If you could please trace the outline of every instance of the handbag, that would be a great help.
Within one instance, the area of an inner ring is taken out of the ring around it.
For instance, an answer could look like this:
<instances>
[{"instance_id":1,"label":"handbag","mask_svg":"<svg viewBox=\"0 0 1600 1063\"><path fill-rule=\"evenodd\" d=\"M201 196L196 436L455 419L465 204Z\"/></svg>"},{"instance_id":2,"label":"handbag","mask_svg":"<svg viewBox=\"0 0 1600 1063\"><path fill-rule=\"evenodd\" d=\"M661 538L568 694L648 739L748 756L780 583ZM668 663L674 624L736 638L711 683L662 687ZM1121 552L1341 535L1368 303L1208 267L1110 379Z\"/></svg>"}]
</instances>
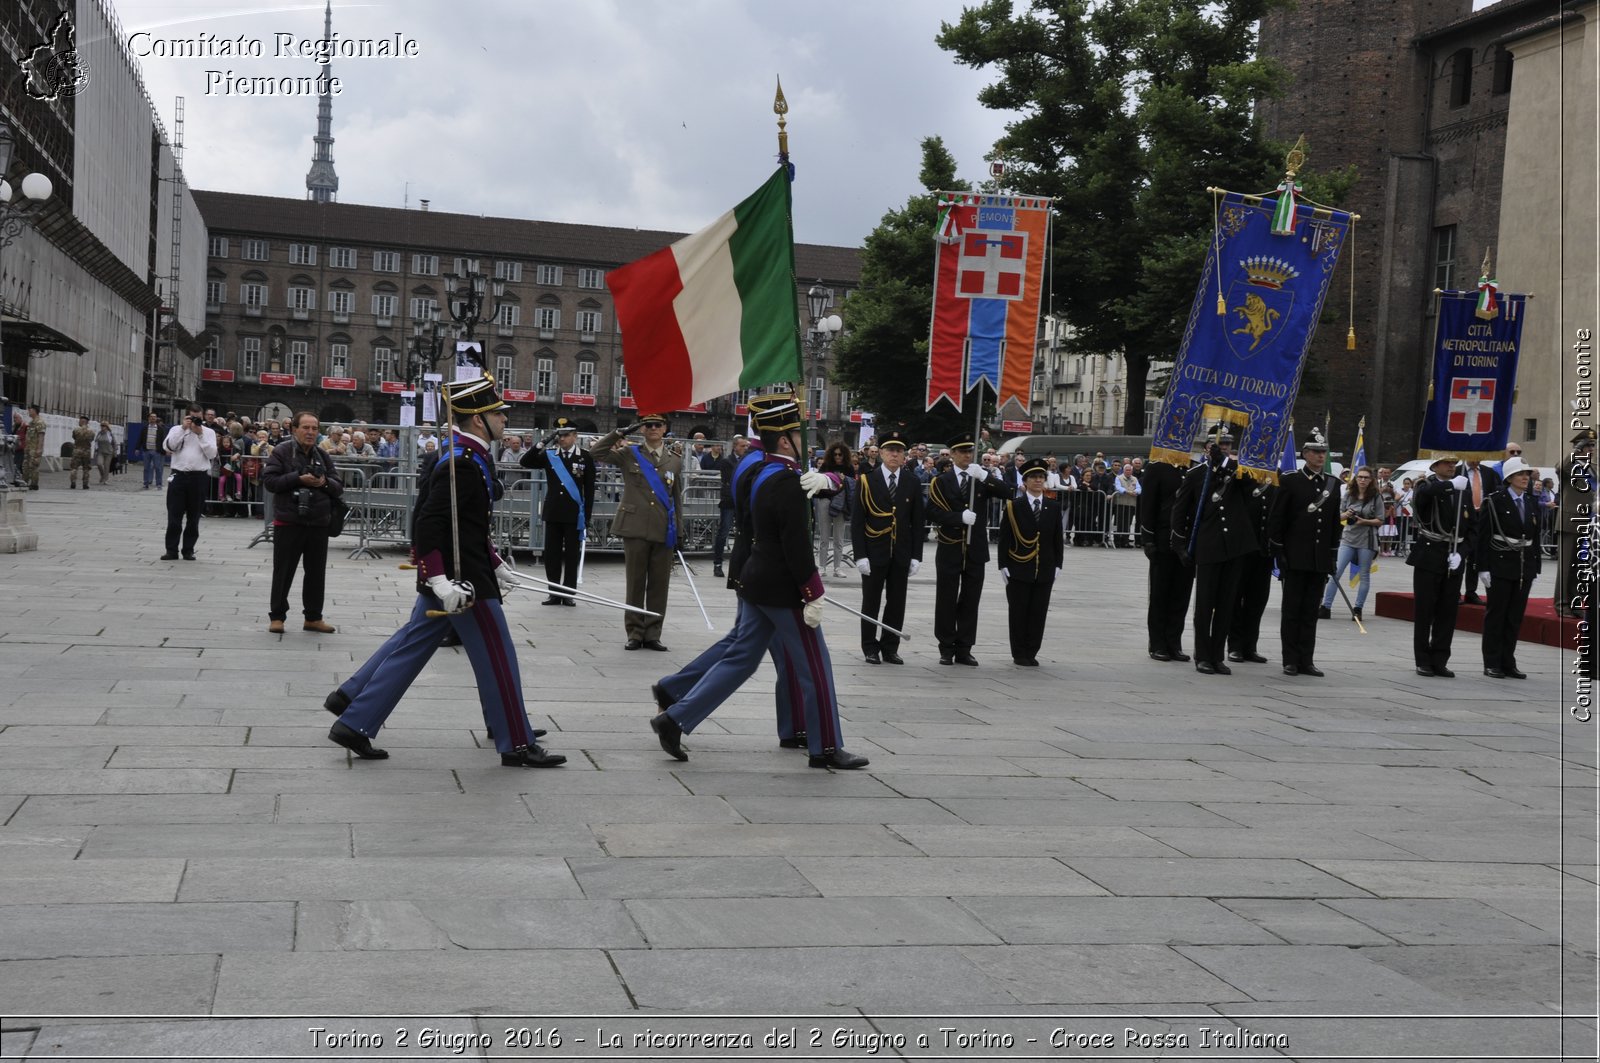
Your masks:
<instances>
[{"instance_id":1,"label":"handbag","mask_svg":"<svg viewBox=\"0 0 1600 1063\"><path fill-rule=\"evenodd\" d=\"M330 507L330 518L326 528L329 538L338 537L342 532L349 507L341 497L329 495Z\"/></svg>"}]
</instances>

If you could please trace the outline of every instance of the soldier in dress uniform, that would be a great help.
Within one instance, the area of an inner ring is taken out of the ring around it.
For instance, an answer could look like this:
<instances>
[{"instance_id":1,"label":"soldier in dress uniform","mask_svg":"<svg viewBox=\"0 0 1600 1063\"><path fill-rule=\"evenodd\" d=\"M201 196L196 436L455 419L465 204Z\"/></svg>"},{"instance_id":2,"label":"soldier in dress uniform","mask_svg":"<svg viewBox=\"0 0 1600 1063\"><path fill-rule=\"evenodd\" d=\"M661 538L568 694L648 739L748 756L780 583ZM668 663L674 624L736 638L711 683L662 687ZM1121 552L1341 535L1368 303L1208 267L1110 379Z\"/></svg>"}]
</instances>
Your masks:
<instances>
[{"instance_id":1,"label":"soldier in dress uniform","mask_svg":"<svg viewBox=\"0 0 1600 1063\"><path fill-rule=\"evenodd\" d=\"M1503 486L1485 498L1475 544L1479 570L1489 575L1482 646L1485 675L1492 678L1525 679L1526 675L1517 668L1516 647L1531 587L1541 568L1538 501L1529 491L1534 468L1515 456L1502 465Z\"/></svg>"},{"instance_id":2,"label":"soldier in dress uniform","mask_svg":"<svg viewBox=\"0 0 1600 1063\"><path fill-rule=\"evenodd\" d=\"M24 453L23 476L30 490L39 490L39 473L43 458L47 427L38 404L30 404L27 411L29 415Z\"/></svg>"},{"instance_id":3,"label":"soldier in dress uniform","mask_svg":"<svg viewBox=\"0 0 1600 1063\"><path fill-rule=\"evenodd\" d=\"M440 644L446 628L455 630L474 670L485 726L492 736L504 767L553 767L564 763L567 757L544 750L535 739L545 733L532 727L525 711L515 646L502 611L498 570L503 563L491 543L492 507L504 490L495 474L492 448L503 434L506 418L492 378L487 375L443 385L443 399L455 414L456 434L420 486L413 529L418 595L409 619L355 674L325 699L324 708L338 716L327 737L362 759L387 759L388 753L370 743Z\"/></svg>"},{"instance_id":4,"label":"soldier in dress uniform","mask_svg":"<svg viewBox=\"0 0 1600 1063\"><path fill-rule=\"evenodd\" d=\"M1010 499L1014 493L1001 477L992 475L980 464L973 461L975 445L970 433L960 433L948 442L953 466L933 478L928 485L928 520L938 529L935 559L936 587L934 625L941 665L979 665L971 652L976 637L979 607L989 555L987 522L977 516L989 511L989 504L974 499Z\"/></svg>"},{"instance_id":5,"label":"soldier in dress uniform","mask_svg":"<svg viewBox=\"0 0 1600 1063\"><path fill-rule=\"evenodd\" d=\"M1483 516L1482 509L1485 498L1501 487L1502 479L1500 473L1492 466L1484 464L1476 458L1469 458L1457 466L1457 474L1466 478L1470 504L1464 515L1464 519L1470 518L1468 523L1473 541L1477 541L1476 529ZM1479 580L1478 553L1474 551L1463 555L1465 572L1462 602L1466 604L1482 605L1483 601L1478 594Z\"/></svg>"},{"instance_id":6,"label":"soldier in dress uniform","mask_svg":"<svg viewBox=\"0 0 1600 1063\"><path fill-rule=\"evenodd\" d=\"M1043 494L1048 470L1041 458L1030 459L1022 468L1023 495L1005 502L1001 518L998 545L998 563L1006 589L1010 646L1015 665L1036 668L1055 578L1064 558L1064 526L1059 502Z\"/></svg>"},{"instance_id":7,"label":"soldier in dress uniform","mask_svg":"<svg viewBox=\"0 0 1600 1063\"><path fill-rule=\"evenodd\" d=\"M1457 616L1464 569L1463 556L1471 552L1473 543L1462 535L1471 531L1472 523L1465 515L1470 506L1465 477L1450 477L1459 459L1453 454L1439 454L1431 461L1430 475L1414 488L1412 499L1415 539L1405 563L1413 568L1414 615L1414 656L1418 676L1452 678L1456 675L1448 666Z\"/></svg>"},{"instance_id":8,"label":"soldier in dress uniform","mask_svg":"<svg viewBox=\"0 0 1600 1063\"><path fill-rule=\"evenodd\" d=\"M1173 548L1172 525L1175 500L1186 471L1165 461L1153 459L1144 468L1136 507L1138 540L1149 562L1149 598L1147 610L1148 651L1151 658L1160 661L1190 661L1180 646L1194 583L1194 566L1185 563Z\"/></svg>"},{"instance_id":9,"label":"soldier in dress uniform","mask_svg":"<svg viewBox=\"0 0 1600 1063\"><path fill-rule=\"evenodd\" d=\"M1341 530L1339 480L1323 472L1328 450L1319 430L1314 428L1301 449L1303 469L1281 479L1269 518L1268 535L1271 551L1276 558L1282 582L1281 625L1284 675L1324 676L1315 664L1316 627L1321 599L1327 581L1334 573Z\"/></svg>"},{"instance_id":10,"label":"soldier in dress uniform","mask_svg":"<svg viewBox=\"0 0 1600 1063\"><path fill-rule=\"evenodd\" d=\"M589 450L590 459L620 466L623 473L623 492L610 530L623 540L625 565L625 602L660 614L652 619L632 612L625 613L626 650L650 649L665 652L668 648L660 639L668 598L670 578L682 530L682 498L684 478L681 474L681 444L675 444L676 450L663 445L667 423L664 416L649 413L633 425L618 429L598 439ZM643 445L629 445L622 440L634 431L642 431Z\"/></svg>"},{"instance_id":11,"label":"soldier in dress uniform","mask_svg":"<svg viewBox=\"0 0 1600 1063\"><path fill-rule=\"evenodd\" d=\"M78 487L80 469L83 489L89 489L89 476L91 467L95 432L89 425L89 418L80 414L78 425L71 433L72 443L72 451L69 470L69 490Z\"/></svg>"},{"instance_id":12,"label":"soldier in dress uniform","mask_svg":"<svg viewBox=\"0 0 1600 1063\"><path fill-rule=\"evenodd\" d=\"M1217 424L1208 435L1207 460L1187 472L1173 503L1171 544L1184 563L1195 566L1195 668L1202 674L1232 674L1224 660L1227 635L1230 629L1246 558L1256 552L1259 546L1249 519L1248 502L1255 481L1242 471L1231 453L1233 437L1225 424Z\"/></svg>"},{"instance_id":13,"label":"soldier in dress uniform","mask_svg":"<svg viewBox=\"0 0 1600 1063\"><path fill-rule=\"evenodd\" d=\"M1277 487L1264 476L1255 478L1248 497L1248 516L1259 545L1258 550L1244 559L1240 581L1239 594L1228 636L1228 660L1235 663L1266 663L1267 659L1258 649L1261 620L1270 599L1274 560L1268 547L1267 525Z\"/></svg>"},{"instance_id":14,"label":"soldier in dress uniform","mask_svg":"<svg viewBox=\"0 0 1600 1063\"><path fill-rule=\"evenodd\" d=\"M569 587L576 587L581 548L589 516L593 513L595 489L595 466L588 454L578 448L576 427L565 417L556 419L553 433L555 449L547 449L548 439L525 451L518 460L522 468L546 470L545 497L540 516L545 526L544 555L546 577L549 582ZM573 595L551 591L542 605L576 606Z\"/></svg>"},{"instance_id":15,"label":"soldier in dress uniform","mask_svg":"<svg viewBox=\"0 0 1600 1063\"><path fill-rule=\"evenodd\" d=\"M904 467L907 445L903 431L886 429L879 442L880 466L860 475L851 521L854 553L862 580L863 598L861 612L880 619L883 624L897 629L903 624L908 579L920 568L924 539L924 490L911 469ZM899 636L883 631L873 622L861 621L861 645L866 661L904 664L898 654Z\"/></svg>"},{"instance_id":16,"label":"soldier in dress uniform","mask_svg":"<svg viewBox=\"0 0 1600 1063\"><path fill-rule=\"evenodd\" d=\"M1580 617L1588 607L1577 589L1581 586L1579 547L1580 538L1590 538L1589 551L1592 556L1596 546L1592 539L1591 525L1596 517L1596 496L1597 474L1595 456L1596 430L1584 427L1571 439L1572 453L1558 468L1557 483L1559 509L1556 536L1558 552L1557 587L1555 594L1555 610L1561 616Z\"/></svg>"},{"instance_id":17,"label":"soldier in dress uniform","mask_svg":"<svg viewBox=\"0 0 1600 1063\"><path fill-rule=\"evenodd\" d=\"M699 678L689 690L653 718L650 725L663 749L677 760L688 760L680 736L691 732L750 677L769 650L791 662L805 716L805 731L810 767L852 769L868 765L868 759L843 750L830 659L820 628L824 587L815 563L807 517L810 505L803 479L800 407L791 394L751 403L754 424L762 439L763 458L759 469L748 471L737 485L738 527L749 528L749 551L738 570L740 606L736 627L721 656Z\"/></svg>"}]
</instances>

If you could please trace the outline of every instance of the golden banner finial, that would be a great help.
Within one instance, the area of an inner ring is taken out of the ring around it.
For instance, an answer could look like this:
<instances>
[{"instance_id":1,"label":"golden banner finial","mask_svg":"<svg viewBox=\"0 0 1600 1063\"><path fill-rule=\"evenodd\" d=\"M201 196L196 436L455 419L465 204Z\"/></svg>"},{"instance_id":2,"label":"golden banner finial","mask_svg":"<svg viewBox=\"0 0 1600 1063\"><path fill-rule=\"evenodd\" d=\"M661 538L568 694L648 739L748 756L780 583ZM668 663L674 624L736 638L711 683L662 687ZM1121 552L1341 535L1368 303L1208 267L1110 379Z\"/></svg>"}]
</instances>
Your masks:
<instances>
[{"instance_id":1,"label":"golden banner finial","mask_svg":"<svg viewBox=\"0 0 1600 1063\"><path fill-rule=\"evenodd\" d=\"M1490 276L1492 271L1491 262L1492 248L1486 246L1485 252L1480 270L1482 276Z\"/></svg>"},{"instance_id":2,"label":"golden banner finial","mask_svg":"<svg viewBox=\"0 0 1600 1063\"><path fill-rule=\"evenodd\" d=\"M1306 156L1305 150L1307 146L1304 135L1302 133L1293 147L1285 157L1285 167L1287 176L1292 179L1305 164Z\"/></svg>"},{"instance_id":3,"label":"golden banner finial","mask_svg":"<svg viewBox=\"0 0 1600 1063\"><path fill-rule=\"evenodd\" d=\"M780 76L777 80L777 85L773 107L773 111L778 117L778 150L780 160L786 161L788 157L788 148L785 116L788 112L788 106L782 90Z\"/></svg>"}]
</instances>

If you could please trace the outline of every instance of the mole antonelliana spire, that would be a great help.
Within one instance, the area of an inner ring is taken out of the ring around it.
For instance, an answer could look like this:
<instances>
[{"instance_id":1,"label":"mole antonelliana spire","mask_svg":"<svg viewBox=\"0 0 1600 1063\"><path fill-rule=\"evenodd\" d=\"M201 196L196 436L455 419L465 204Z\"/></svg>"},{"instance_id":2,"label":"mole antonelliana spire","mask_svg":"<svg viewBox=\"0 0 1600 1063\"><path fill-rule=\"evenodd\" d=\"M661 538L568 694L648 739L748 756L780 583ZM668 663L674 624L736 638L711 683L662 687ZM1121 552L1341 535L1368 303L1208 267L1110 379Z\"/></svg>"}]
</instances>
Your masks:
<instances>
[{"instance_id":1,"label":"mole antonelliana spire","mask_svg":"<svg viewBox=\"0 0 1600 1063\"><path fill-rule=\"evenodd\" d=\"M306 178L308 198L318 203L333 202L336 198L338 181L331 152L333 139L331 131L332 87L331 63L324 67L321 75L323 90L319 98L317 132L314 138L315 150L311 166ZM331 45L331 0L329 0L325 9L324 41Z\"/></svg>"}]
</instances>

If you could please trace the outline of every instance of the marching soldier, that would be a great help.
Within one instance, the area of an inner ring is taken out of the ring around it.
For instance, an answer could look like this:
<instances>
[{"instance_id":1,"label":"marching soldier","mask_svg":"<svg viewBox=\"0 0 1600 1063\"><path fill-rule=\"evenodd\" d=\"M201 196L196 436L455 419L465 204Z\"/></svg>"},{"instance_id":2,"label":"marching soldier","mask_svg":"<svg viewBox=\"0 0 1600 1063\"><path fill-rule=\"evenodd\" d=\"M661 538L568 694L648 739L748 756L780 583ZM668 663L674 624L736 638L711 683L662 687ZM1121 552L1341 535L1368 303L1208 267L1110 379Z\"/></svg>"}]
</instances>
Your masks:
<instances>
[{"instance_id":1,"label":"marching soldier","mask_svg":"<svg viewBox=\"0 0 1600 1063\"><path fill-rule=\"evenodd\" d=\"M27 482L29 490L39 490L39 472L43 458L47 427L38 404L30 404L28 408L29 417L25 444L23 468L23 478Z\"/></svg>"},{"instance_id":2,"label":"marching soldier","mask_svg":"<svg viewBox=\"0 0 1600 1063\"><path fill-rule=\"evenodd\" d=\"M975 443L969 433L961 433L948 443L953 465L928 483L928 519L938 528L935 560L936 590L934 625L941 665L979 665L970 652L976 636L979 606L989 554L987 524L976 515L990 510L986 502L980 505L974 498L1010 499L1014 493L999 476L991 476L981 463L973 463Z\"/></svg>"},{"instance_id":3,"label":"marching soldier","mask_svg":"<svg viewBox=\"0 0 1600 1063\"><path fill-rule=\"evenodd\" d=\"M1412 499L1415 539L1405 561L1413 568L1414 614L1414 656L1418 676L1452 678L1456 675L1448 668L1463 576L1463 555L1471 552L1472 544L1461 536L1472 527L1464 515L1469 503L1466 477L1449 478L1458 460L1454 454L1436 455L1430 466L1431 475L1414 488Z\"/></svg>"},{"instance_id":4,"label":"marching soldier","mask_svg":"<svg viewBox=\"0 0 1600 1063\"><path fill-rule=\"evenodd\" d=\"M1516 456L1507 460L1502 467L1503 486L1484 499L1476 545L1479 569L1490 576L1482 644L1485 675L1492 678L1526 679L1526 674L1518 669L1515 651L1532 583L1541 570L1538 503L1528 490L1535 469Z\"/></svg>"},{"instance_id":5,"label":"marching soldier","mask_svg":"<svg viewBox=\"0 0 1600 1063\"><path fill-rule=\"evenodd\" d=\"M72 451L69 472L69 489L75 489L78 485L80 469L83 489L88 490L95 433L89 425L88 416L80 415L78 425L71 433L72 443Z\"/></svg>"},{"instance_id":6,"label":"marching soldier","mask_svg":"<svg viewBox=\"0 0 1600 1063\"><path fill-rule=\"evenodd\" d=\"M852 518L852 542L863 589L862 613L879 618L885 626L899 629L903 622L908 580L920 566L923 549L924 502L922 486L910 469L904 468L907 445L902 431L888 429L879 442L880 466L860 474ZM898 654L899 636L882 631L871 621L861 621L861 643L866 662L876 663L904 664Z\"/></svg>"},{"instance_id":7,"label":"marching soldier","mask_svg":"<svg viewBox=\"0 0 1600 1063\"><path fill-rule=\"evenodd\" d=\"M625 563L625 601L660 615L651 619L634 612L625 612L626 650L650 649L663 652L669 648L659 640L668 601L670 578L677 551L682 525L681 505L684 481L681 471L681 454L663 445L667 424L664 416L649 413L633 425L618 429L596 440L588 452L592 460L618 465L623 471L623 490L611 531L623 540ZM642 431L643 445L629 445L622 440L634 431Z\"/></svg>"},{"instance_id":8,"label":"marching soldier","mask_svg":"<svg viewBox=\"0 0 1600 1063\"><path fill-rule=\"evenodd\" d=\"M556 446L554 450L545 449L549 440L537 444L522 454L518 463L524 468L546 470L546 488L541 517L545 527L544 556L546 577L549 582L576 588L580 555L588 517L593 511L595 488L595 466L587 453L578 449L576 427L565 417L556 419L553 435ZM552 591L541 604L549 606L576 606L573 595Z\"/></svg>"},{"instance_id":9,"label":"marching soldier","mask_svg":"<svg viewBox=\"0 0 1600 1063\"><path fill-rule=\"evenodd\" d=\"M1184 471L1165 461L1153 460L1144 467L1136 508L1139 542L1149 562L1149 598L1147 612L1148 651L1151 658L1160 661L1187 662L1190 658L1180 647L1194 583L1194 567L1184 562L1173 548L1172 525L1175 499L1184 478Z\"/></svg>"},{"instance_id":10,"label":"marching soldier","mask_svg":"<svg viewBox=\"0 0 1600 1063\"><path fill-rule=\"evenodd\" d=\"M1577 617L1582 616L1588 606L1576 590L1584 582L1580 579L1579 538L1589 538L1591 557L1594 549L1592 523L1596 516L1596 495L1597 475L1594 452L1596 433L1593 428L1583 428L1572 438L1572 455L1558 467L1557 482L1559 510L1556 536L1558 551L1557 588L1555 595L1555 610L1560 616Z\"/></svg>"},{"instance_id":11,"label":"marching soldier","mask_svg":"<svg viewBox=\"0 0 1600 1063\"><path fill-rule=\"evenodd\" d=\"M1271 550L1277 559L1282 583L1280 631L1283 649L1284 675L1324 676L1314 663L1318 610L1326 581L1334 572L1341 529L1339 517L1339 482L1334 476L1324 474L1328 447L1315 427L1301 449L1303 469L1281 479L1269 518L1268 535Z\"/></svg>"},{"instance_id":12,"label":"marching soldier","mask_svg":"<svg viewBox=\"0 0 1600 1063\"><path fill-rule=\"evenodd\" d=\"M370 743L438 647L447 628L455 630L473 668L485 724L496 744L502 766L543 768L562 765L567 757L547 751L535 740L545 732L533 728L526 714L515 648L502 609L498 570L503 563L491 544L492 506L504 490L495 473L491 448L503 434L507 417L490 375L444 384L442 397L456 416L456 433L419 488L413 534L418 596L408 621L350 678L324 700L324 708L338 716L327 737L362 759L387 759L388 753Z\"/></svg>"},{"instance_id":13,"label":"marching soldier","mask_svg":"<svg viewBox=\"0 0 1600 1063\"><path fill-rule=\"evenodd\" d=\"M1259 652L1258 645L1261 620L1270 598L1274 560L1268 547L1267 525L1277 487L1264 477L1256 479L1250 491L1247 504L1250 523L1260 546L1256 552L1246 556L1242 566L1239 594L1228 635L1229 661L1236 663L1266 663L1267 658Z\"/></svg>"},{"instance_id":14,"label":"marching soldier","mask_svg":"<svg viewBox=\"0 0 1600 1063\"><path fill-rule=\"evenodd\" d=\"M1224 424L1217 424L1207 436L1210 442L1206 462L1188 471L1174 501L1171 542L1184 564L1194 566L1195 667L1200 674L1232 674L1224 660L1226 642L1238 596L1245 560L1259 548L1249 517L1248 500L1254 483L1231 456L1233 437Z\"/></svg>"},{"instance_id":15,"label":"marching soldier","mask_svg":"<svg viewBox=\"0 0 1600 1063\"><path fill-rule=\"evenodd\" d=\"M1036 667L1055 578L1062 564L1064 551L1063 519L1058 501L1043 496L1048 469L1042 460L1034 457L1022 469L1023 496L1006 501L1001 517L998 545L998 565L1005 583L1008 606L1008 626L1012 659L1017 666Z\"/></svg>"}]
</instances>

